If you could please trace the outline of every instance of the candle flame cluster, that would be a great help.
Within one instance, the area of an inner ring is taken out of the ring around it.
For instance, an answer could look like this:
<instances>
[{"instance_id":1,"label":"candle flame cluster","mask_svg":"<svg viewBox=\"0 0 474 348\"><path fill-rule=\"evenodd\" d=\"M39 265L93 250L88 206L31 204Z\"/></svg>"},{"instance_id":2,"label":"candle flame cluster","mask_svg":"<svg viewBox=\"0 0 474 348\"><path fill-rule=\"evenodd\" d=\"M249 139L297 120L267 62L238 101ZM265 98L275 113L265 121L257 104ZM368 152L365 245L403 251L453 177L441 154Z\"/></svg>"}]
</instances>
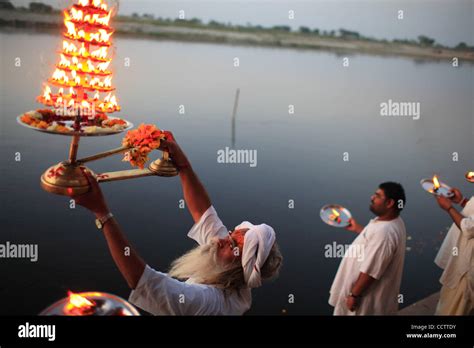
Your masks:
<instances>
[{"instance_id":1,"label":"candle flame cluster","mask_svg":"<svg viewBox=\"0 0 474 348\"><path fill-rule=\"evenodd\" d=\"M37 99L40 103L57 108L65 107L73 109L86 108L103 113L109 113L121 110L116 97L113 93L115 89L112 84L112 72L108 69L112 59L109 55L109 48L111 44L111 37L114 31L109 25L113 10L109 8L105 0L78 0L76 4L63 11L65 29L60 59L55 70L45 86L42 94ZM69 92L65 93L66 88Z\"/></svg>"}]
</instances>

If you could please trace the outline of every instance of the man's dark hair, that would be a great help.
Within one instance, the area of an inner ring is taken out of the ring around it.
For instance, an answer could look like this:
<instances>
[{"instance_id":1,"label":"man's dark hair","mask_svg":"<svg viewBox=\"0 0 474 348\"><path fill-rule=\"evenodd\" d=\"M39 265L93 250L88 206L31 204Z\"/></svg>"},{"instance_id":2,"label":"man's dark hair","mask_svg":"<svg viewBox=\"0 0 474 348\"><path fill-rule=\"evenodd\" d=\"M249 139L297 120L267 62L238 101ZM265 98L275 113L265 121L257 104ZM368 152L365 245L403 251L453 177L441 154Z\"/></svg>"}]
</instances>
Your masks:
<instances>
[{"instance_id":1,"label":"man's dark hair","mask_svg":"<svg viewBox=\"0 0 474 348\"><path fill-rule=\"evenodd\" d=\"M393 199L395 203L394 208L399 214L403 209L406 203L406 199L405 192L401 184L394 182L385 182L381 184L380 183L379 188L384 191L384 193L387 199Z\"/></svg>"}]
</instances>

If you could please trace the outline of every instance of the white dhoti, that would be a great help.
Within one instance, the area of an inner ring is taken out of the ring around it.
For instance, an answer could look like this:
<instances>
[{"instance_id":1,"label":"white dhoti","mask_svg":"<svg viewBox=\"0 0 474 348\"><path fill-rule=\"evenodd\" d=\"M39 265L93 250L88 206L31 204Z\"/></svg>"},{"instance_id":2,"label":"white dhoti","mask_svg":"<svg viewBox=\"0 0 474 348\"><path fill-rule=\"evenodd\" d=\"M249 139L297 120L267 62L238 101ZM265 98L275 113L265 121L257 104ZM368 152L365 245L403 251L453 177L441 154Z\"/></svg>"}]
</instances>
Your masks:
<instances>
[{"instance_id":1,"label":"white dhoti","mask_svg":"<svg viewBox=\"0 0 474 348\"><path fill-rule=\"evenodd\" d=\"M443 285L440 294L440 298L436 310L436 315L470 315L473 309L473 298L472 294L473 290L471 287L472 285L469 280L466 273L460 280L455 288L451 288L447 286Z\"/></svg>"}]
</instances>

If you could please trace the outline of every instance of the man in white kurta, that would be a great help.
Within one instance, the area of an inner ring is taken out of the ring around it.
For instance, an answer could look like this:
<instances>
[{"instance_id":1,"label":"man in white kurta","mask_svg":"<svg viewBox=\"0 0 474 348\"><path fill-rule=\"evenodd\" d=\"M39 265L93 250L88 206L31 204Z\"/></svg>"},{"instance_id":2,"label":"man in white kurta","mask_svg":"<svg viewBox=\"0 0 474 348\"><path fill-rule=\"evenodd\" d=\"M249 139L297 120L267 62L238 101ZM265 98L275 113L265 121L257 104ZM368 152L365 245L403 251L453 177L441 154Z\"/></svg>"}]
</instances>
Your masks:
<instances>
[{"instance_id":1,"label":"man in white kurta","mask_svg":"<svg viewBox=\"0 0 474 348\"><path fill-rule=\"evenodd\" d=\"M138 307L154 315L243 315L251 306L252 301L251 292L248 288L227 293L223 290L210 285L196 284L191 278L184 282L179 281L161 272L155 271L147 265L143 274L139 281L137 286L131 293L129 301ZM228 231L219 218L212 205L202 216L200 220L189 231L188 236L201 245L209 243L213 237L226 238Z\"/></svg>"},{"instance_id":2,"label":"man in white kurta","mask_svg":"<svg viewBox=\"0 0 474 348\"><path fill-rule=\"evenodd\" d=\"M329 304L334 307L334 315L384 315L395 314L398 310L398 299L403 269L406 244L406 232L405 225L400 215L406 200L403 188L400 184L392 182L381 183L371 198L370 210L378 217L371 220L364 228L353 219L350 220L350 224L346 229L359 234L345 254L342 260L330 290Z\"/></svg>"},{"instance_id":3,"label":"man in white kurta","mask_svg":"<svg viewBox=\"0 0 474 348\"><path fill-rule=\"evenodd\" d=\"M329 302L334 308L334 315L378 315L395 314L398 310L398 298L403 269L406 240L406 230L402 217L389 221L377 221L377 218L372 219L369 223L353 242L351 248L362 251L363 258L355 257L357 253L348 251L342 260L331 288ZM362 297L358 308L354 311L350 311L346 305L346 298L351 291L352 286L356 281L360 272L366 273L376 280Z\"/></svg>"},{"instance_id":4,"label":"man in white kurta","mask_svg":"<svg viewBox=\"0 0 474 348\"><path fill-rule=\"evenodd\" d=\"M251 289L261 286L264 280L275 278L278 274L283 259L276 242L276 234L272 227L265 224L254 225L246 220L232 231L228 231L219 218L212 204L207 191L194 171L191 164L171 133L166 132L166 139L161 140L160 150L167 150L178 169L186 205L195 223L188 236L201 244L174 260L168 274L152 270L126 238L125 234L109 208L96 179L93 174L85 170L84 174L90 185L90 191L82 195L73 196L77 203L85 207L95 214L97 227L102 230L112 257L120 272L132 290L130 301L139 307L155 315L241 315L251 307Z\"/></svg>"},{"instance_id":5,"label":"man in white kurta","mask_svg":"<svg viewBox=\"0 0 474 348\"><path fill-rule=\"evenodd\" d=\"M472 314L474 302L474 200L472 196L461 212L459 228L456 223L452 224L435 259L435 263L444 270L440 279L442 286L440 297L436 311L436 315L467 315ZM455 221L457 212L452 211L453 207L448 207L447 211L451 215L452 213Z\"/></svg>"}]
</instances>

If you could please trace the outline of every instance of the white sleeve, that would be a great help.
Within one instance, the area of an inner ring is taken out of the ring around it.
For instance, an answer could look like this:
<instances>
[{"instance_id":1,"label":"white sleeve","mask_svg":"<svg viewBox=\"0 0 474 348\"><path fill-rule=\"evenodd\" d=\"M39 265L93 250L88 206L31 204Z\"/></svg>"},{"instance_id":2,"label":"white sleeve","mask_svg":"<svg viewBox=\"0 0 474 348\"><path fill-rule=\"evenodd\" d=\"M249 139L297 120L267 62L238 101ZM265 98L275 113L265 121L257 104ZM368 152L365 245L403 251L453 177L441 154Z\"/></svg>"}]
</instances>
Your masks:
<instances>
[{"instance_id":1,"label":"white sleeve","mask_svg":"<svg viewBox=\"0 0 474 348\"><path fill-rule=\"evenodd\" d=\"M208 286L197 284L190 284L179 281L166 274L154 270L147 265L136 287L131 293L129 297L129 301L136 306L154 315L205 315L220 314L219 297L218 290Z\"/></svg>"},{"instance_id":2,"label":"white sleeve","mask_svg":"<svg viewBox=\"0 0 474 348\"><path fill-rule=\"evenodd\" d=\"M218 216L216 211L212 205L211 205L201 217L199 221L192 227L187 236L195 240L198 244L203 245L208 243L213 237L217 237L224 238L228 233L228 231Z\"/></svg>"},{"instance_id":3,"label":"white sleeve","mask_svg":"<svg viewBox=\"0 0 474 348\"><path fill-rule=\"evenodd\" d=\"M364 250L364 255L360 270L362 272L367 274L373 278L380 279L393 258L396 249L395 244L391 241L387 231L379 230L372 233L371 237Z\"/></svg>"},{"instance_id":4,"label":"white sleeve","mask_svg":"<svg viewBox=\"0 0 474 348\"><path fill-rule=\"evenodd\" d=\"M467 217L462 219L460 225L462 233L469 239L474 238L474 216L470 216L472 217Z\"/></svg>"}]
</instances>

